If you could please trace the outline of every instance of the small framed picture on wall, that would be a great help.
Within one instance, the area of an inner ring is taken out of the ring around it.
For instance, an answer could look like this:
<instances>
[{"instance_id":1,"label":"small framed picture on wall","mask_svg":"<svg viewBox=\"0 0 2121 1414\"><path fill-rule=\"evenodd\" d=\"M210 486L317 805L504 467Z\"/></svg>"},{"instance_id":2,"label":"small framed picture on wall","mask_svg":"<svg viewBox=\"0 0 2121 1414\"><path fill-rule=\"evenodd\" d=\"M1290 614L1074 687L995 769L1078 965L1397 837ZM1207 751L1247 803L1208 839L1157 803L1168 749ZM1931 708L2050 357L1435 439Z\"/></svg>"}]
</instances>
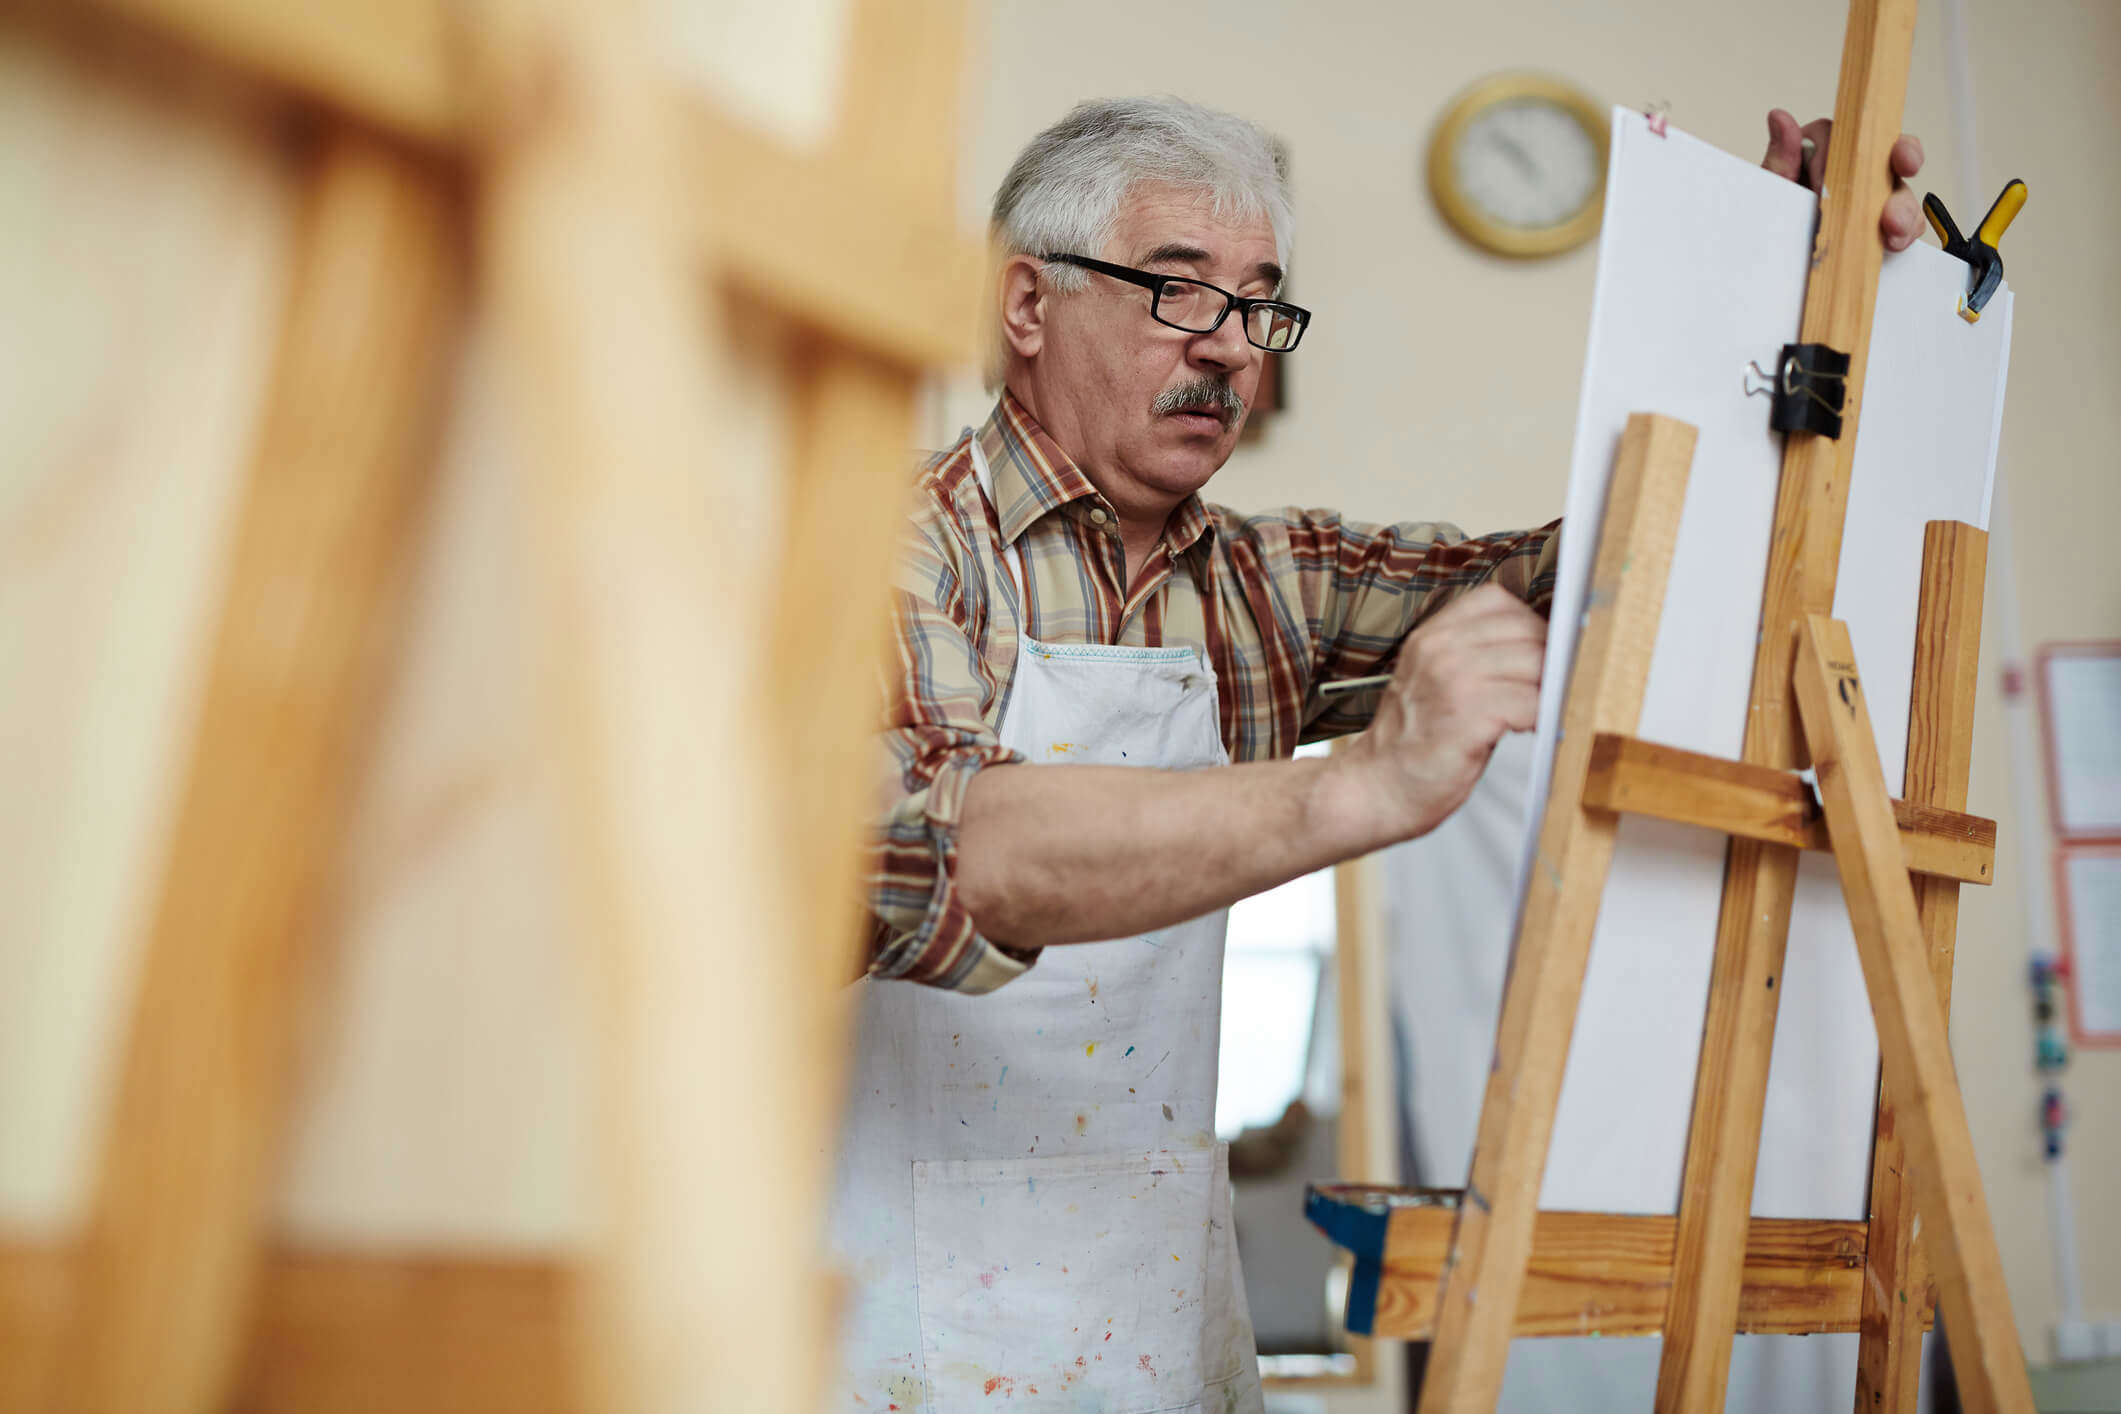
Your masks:
<instances>
[{"instance_id":1,"label":"small framed picture on wall","mask_svg":"<svg viewBox=\"0 0 2121 1414\"><path fill-rule=\"evenodd\" d=\"M2068 972L2070 1028L2074 1042L2081 1047L2121 1048L2121 843L2112 845L2064 847L2057 852L2056 887L2062 950Z\"/></svg>"},{"instance_id":2,"label":"small framed picture on wall","mask_svg":"<svg viewBox=\"0 0 2121 1414\"><path fill-rule=\"evenodd\" d=\"M2047 781L2052 823L2057 838L2066 843L2121 840L2121 640L2043 644L2036 659L2046 753Z\"/></svg>"}]
</instances>

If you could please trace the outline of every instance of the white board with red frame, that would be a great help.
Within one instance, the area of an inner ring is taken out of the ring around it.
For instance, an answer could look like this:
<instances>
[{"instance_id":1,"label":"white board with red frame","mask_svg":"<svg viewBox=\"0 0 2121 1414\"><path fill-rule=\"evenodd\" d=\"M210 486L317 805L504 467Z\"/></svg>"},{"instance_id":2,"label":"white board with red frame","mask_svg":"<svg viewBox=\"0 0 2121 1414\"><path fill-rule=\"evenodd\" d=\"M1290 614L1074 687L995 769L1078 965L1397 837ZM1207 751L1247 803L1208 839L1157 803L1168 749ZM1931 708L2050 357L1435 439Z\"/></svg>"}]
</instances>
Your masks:
<instances>
[{"instance_id":1,"label":"white board with red frame","mask_svg":"<svg viewBox=\"0 0 2121 1414\"><path fill-rule=\"evenodd\" d=\"M2073 1043L2085 1048L2121 1048L2121 842L2089 846L2065 846L2056 853L2056 883L2061 947L2068 974L2069 1019Z\"/></svg>"},{"instance_id":2,"label":"white board with red frame","mask_svg":"<svg viewBox=\"0 0 2121 1414\"><path fill-rule=\"evenodd\" d=\"M2050 643L2037 650L2036 665L2046 750L2046 771L2051 820L2057 838L2066 843L2121 841L2121 640Z\"/></svg>"}]
</instances>

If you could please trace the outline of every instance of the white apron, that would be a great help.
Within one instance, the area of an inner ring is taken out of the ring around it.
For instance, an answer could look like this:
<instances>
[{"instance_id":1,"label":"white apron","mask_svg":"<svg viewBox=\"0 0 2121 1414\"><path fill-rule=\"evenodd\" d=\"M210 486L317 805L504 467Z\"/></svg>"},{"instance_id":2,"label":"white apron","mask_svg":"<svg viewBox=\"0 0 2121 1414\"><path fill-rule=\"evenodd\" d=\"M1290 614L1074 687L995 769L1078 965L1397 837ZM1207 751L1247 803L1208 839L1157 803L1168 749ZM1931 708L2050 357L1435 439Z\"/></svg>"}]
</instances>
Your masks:
<instances>
[{"instance_id":1,"label":"white apron","mask_svg":"<svg viewBox=\"0 0 2121 1414\"><path fill-rule=\"evenodd\" d=\"M1049 947L1029 972L992 994L968 996L907 982L865 981L832 1228L835 1256L852 1288L828 1410L950 1414L998 1410L1112 1414L1258 1414L1262 1407L1253 1337L1231 1226L1226 1148L1214 1136L1225 912L1154 933L1116 941ZM999 737L1033 761L1187 768L1224 764L1213 671L1199 650L1044 644L1023 635ZM975 438L970 448L990 501L992 474ZM1004 556L1021 587L1023 565L1013 545Z\"/></svg>"}]
</instances>

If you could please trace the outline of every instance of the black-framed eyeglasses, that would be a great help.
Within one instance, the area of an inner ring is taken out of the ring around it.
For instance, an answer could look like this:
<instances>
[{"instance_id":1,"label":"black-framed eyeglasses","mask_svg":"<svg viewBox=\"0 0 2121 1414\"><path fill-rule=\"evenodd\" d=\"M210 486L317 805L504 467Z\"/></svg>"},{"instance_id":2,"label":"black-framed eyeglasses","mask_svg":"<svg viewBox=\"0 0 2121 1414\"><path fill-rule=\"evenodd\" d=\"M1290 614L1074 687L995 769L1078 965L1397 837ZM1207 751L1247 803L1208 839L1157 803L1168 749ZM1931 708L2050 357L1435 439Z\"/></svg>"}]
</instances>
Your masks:
<instances>
[{"instance_id":1,"label":"black-framed eyeglasses","mask_svg":"<svg viewBox=\"0 0 2121 1414\"><path fill-rule=\"evenodd\" d=\"M1308 310L1282 301L1239 297L1203 281L1145 271L1079 255L1049 254L1042 259L1081 267L1152 291L1152 317L1162 324L1192 333L1210 333L1218 329L1233 309L1238 309L1247 339L1253 345L1269 352L1285 353L1297 347L1311 316Z\"/></svg>"}]
</instances>

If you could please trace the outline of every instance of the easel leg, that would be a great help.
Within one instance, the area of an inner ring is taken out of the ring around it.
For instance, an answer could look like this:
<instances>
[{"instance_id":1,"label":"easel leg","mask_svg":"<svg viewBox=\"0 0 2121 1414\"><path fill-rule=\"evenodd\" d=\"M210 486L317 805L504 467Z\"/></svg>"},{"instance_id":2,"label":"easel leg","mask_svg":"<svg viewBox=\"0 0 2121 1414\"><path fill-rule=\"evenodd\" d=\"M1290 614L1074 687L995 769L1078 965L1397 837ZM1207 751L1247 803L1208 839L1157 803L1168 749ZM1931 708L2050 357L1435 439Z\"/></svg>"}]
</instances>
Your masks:
<instances>
[{"instance_id":1,"label":"easel leg","mask_svg":"<svg viewBox=\"0 0 2121 1414\"><path fill-rule=\"evenodd\" d=\"M1795 675L1797 694L1879 1037L1884 1084L1894 1096L1918 1206L1927 1235L1924 1247L1937 1275L1944 1318L1952 1333L1955 1371L1966 1403L1974 1410L2032 1411L2033 1405L2000 1261L1921 932L1847 630L1837 621L1813 614L1801 632Z\"/></svg>"},{"instance_id":2,"label":"easel leg","mask_svg":"<svg viewBox=\"0 0 2121 1414\"><path fill-rule=\"evenodd\" d=\"M1660 1414L1701 1414L1722 1409L1737 1316L1750 1205L1798 860L1795 852L1734 838L1730 847L1684 1176L1673 1278L1655 1405ZM1848 399L1859 410L1883 249L1876 232L1877 214L1892 188L1887 155L1899 133L1916 12L1915 0L1853 0L1848 9L1830 145L1800 338L1851 352ZM1787 684L1794 625L1804 613L1831 608L1855 446L1854 421L1841 440L1797 432L1786 439L1744 750L1745 760L1787 769L1804 765L1804 740Z\"/></svg>"},{"instance_id":3,"label":"easel leg","mask_svg":"<svg viewBox=\"0 0 2121 1414\"><path fill-rule=\"evenodd\" d=\"M908 488L917 380L913 372L843 348L805 348L796 358L793 478L773 612L772 719L786 784L785 842L803 877L817 882L794 897L793 936L816 946L815 978L834 1000L817 1018L824 1029L815 1042L824 1054L839 1055L851 1021L840 1005L851 1001L842 985L863 974L866 936L857 884L862 818L875 768L869 725L875 713L875 682L887 640L890 572ZM818 1114L829 1126L814 1139L819 1151L830 1151L839 1115L836 1105Z\"/></svg>"},{"instance_id":4,"label":"easel leg","mask_svg":"<svg viewBox=\"0 0 2121 1414\"><path fill-rule=\"evenodd\" d=\"M774 607L771 686L789 810L784 824L799 878L829 881L797 897L796 936L820 942L819 979L830 988L860 975L866 962L857 863L875 766L876 675L888 639L889 587L912 482L920 370L824 340L799 348L790 371L795 389L794 456ZM895 187L947 212L956 198L956 153L962 69L968 43L963 0L858 0L849 7L850 49L865 60L849 66L834 146L867 170L889 174ZM841 1055L848 1020L835 1006L827 1015L826 1052ZM826 1116L837 1126L837 1105Z\"/></svg>"},{"instance_id":5,"label":"easel leg","mask_svg":"<svg viewBox=\"0 0 2121 1414\"><path fill-rule=\"evenodd\" d=\"M1957 522L1931 522L1927 528L1912 687L1904 797L1911 801L1965 810L1970 767L1987 539L1979 529ZM1915 1414L1924 1312L1929 1307L1929 1264L1914 1237L1914 1198L1894 1095L1881 1084L1874 1151L1857 1391L1856 1414ZM1917 910L1941 1014L1949 1021L1959 884L1920 874L1912 878Z\"/></svg>"},{"instance_id":6,"label":"easel leg","mask_svg":"<svg viewBox=\"0 0 2121 1414\"><path fill-rule=\"evenodd\" d=\"M843 1049L821 1020L832 1005L818 947L795 936L799 874L784 829L787 790L772 725L771 629L778 544L756 528L776 524L772 481L742 446L719 265L702 261L672 193L682 189L684 134L656 85L656 40L640 6L494 0L470 54L482 107L481 258L525 446L528 547L542 634L544 743L561 785L580 944L593 995L598 1089L597 1239L583 1285L590 1407L603 1410L802 1410L815 1407L828 1369L833 1288L816 1235L828 1195ZM743 1076L706 1107L682 1101L708 1075Z\"/></svg>"},{"instance_id":7,"label":"easel leg","mask_svg":"<svg viewBox=\"0 0 2121 1414\"><path fill-rule=\"evenodd\" d=\"M1638 721L1694 445L1694 428L1668 419L1637 413L1629 421L1616 462L1539 847L1520 925L1470 1175L1440 1287L1436 1335L1422 1390L1421 1414L1493 1409L1528 1261L1551 1131L1598 908L1612 852L1617 816L1583 807L1582 794L1592 737L1599 731L1633 732Z\"/></svg>"},{"instance_id":8,"label":"easel leg","mask_svg":"<svg viewBox=\"0 0 2121 1414\"><path fill-rule=\"evenodd\" d=\"M1722 1407L1737 1316L1764 1104L1800 850L1734 837L1729 843L1722 904L1690 1124L1672 1272L1672 1291L1654 1406L1658 1414L1683 1414Z\"/></svg>"},{"instance_id":9,"label":"easel leg","mask_svg":"<svg viewBox=\"0 0 2121 1414\"><path fill-rule=\"evenodd\" d=\"M68 1411L226 1408L246 1326L318 920L341 837L428 470L455 305L454 207L442 174L377 140L340 128L326 135L309 183L270 390L230 551L232 562L181 802L173 825L87 1237L78 1264L75 1309L56 1394Z\"/></svg>"}]
</instances>

